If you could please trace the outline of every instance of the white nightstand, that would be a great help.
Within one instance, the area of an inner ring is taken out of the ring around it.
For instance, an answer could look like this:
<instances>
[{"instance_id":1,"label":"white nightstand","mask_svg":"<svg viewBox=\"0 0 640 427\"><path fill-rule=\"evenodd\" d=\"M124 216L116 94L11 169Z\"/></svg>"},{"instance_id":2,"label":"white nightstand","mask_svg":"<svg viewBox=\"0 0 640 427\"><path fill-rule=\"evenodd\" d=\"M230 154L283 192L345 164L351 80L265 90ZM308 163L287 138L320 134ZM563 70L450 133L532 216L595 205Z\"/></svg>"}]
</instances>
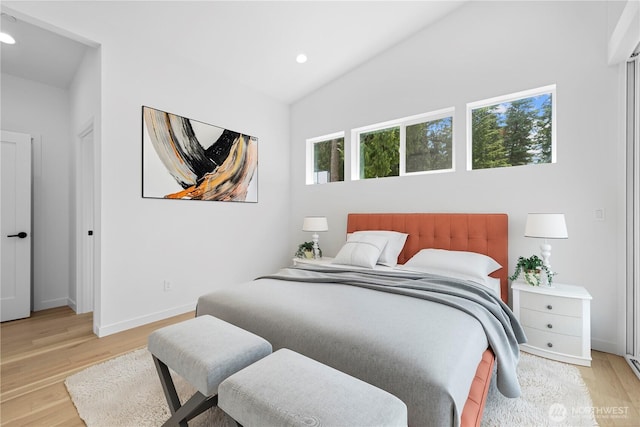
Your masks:
<instances>
[{"instance_id":1,"label":"white nightstand","mask_svg":"<svg viewBox=\"0 0 640 427\"><path fill-rule=\"evenodd\" d=\"M590 315L590 304L592 297L584 287L554 283L552 287L540 286L536 287L520 282L514 282L512 286L513 294L513 310L515 315L520 321L524 329L529 342L520 345L521 350L540 356L564 362L587 366L591 366Z\"/></svg>"},{"instance_id":2,"label":"white nightstand","mask_svg":"<svg viewBox=\"0 0 640 427\"><path fill-rule=\"evenodd\" d=\"M333 257L323 257L318 259L308 258L300 258L294 257L293 260L293 265L303 264L322 265L326 265L331 263L333 259Z\"/></svg>"}]
</instances>

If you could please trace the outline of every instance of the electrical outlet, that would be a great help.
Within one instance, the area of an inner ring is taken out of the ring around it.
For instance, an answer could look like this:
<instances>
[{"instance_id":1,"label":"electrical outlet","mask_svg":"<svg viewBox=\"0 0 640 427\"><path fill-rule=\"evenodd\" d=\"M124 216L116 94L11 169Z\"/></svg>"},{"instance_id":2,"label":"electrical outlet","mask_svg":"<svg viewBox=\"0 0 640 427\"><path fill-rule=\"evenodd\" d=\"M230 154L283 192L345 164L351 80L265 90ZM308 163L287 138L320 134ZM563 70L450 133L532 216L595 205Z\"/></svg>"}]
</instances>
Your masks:
<instances>
[{"instance_id":1,"label":"electrical outlet","mask_svg":"<svg viewBox=\"0 0 640 427\"><path fill-rule=\"evenodd\" d=\"M172 283L164 279L163 283L164 291L167 292L172 290L171 284Z\"/></svg>"},{"instance_id":2,"label":"electrical outlet","mask_svg":"<svg viewBox=\"0 0 640 427\"><path fill-rule=\"evenodd\" d=\"M605 221L605 209L603 208L596 208L594 212L594 219L597 221Z\"/></svg>"}]
</instances>

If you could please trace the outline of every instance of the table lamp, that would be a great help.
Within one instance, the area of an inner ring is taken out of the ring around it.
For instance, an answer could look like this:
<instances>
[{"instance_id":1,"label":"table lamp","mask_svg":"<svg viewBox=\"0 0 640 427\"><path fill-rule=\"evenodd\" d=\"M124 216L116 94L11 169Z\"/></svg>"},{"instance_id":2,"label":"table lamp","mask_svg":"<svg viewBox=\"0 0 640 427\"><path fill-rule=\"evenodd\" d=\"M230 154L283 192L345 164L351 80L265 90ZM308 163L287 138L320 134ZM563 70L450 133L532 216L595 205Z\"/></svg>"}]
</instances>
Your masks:
<instances>
[{"instance_id":1,"label":"table lamp","mask_svg":"<svg viewBox=\"0 0 640 427\"><path fill-rule=\"evenodd\" d=\"M319 241L319 236L316 232L328 231L328 223L326 217L320 217L313 216L309 217L305 217L303 222L302 231L309 231L315 233L312 235L313 247L313 258L317 259L321 258L320 254Z\"/></svg>"},{"instance_id":2,"label":"table lamp","mask_svg":"<svg viewBox=\"0 0 640 427\"><path fill-rule=\"evenodd\" d=\"M552 247L548 244L547 239L567 239L568 237L564 214L558 213L528 213L525 229L524 237L543 238L544 242L541 246L541 256L543 264L547 269L549 274L553 275L549 260ZM541 274L541 280L544 285L551 286L546 274Z\"/></svg>"}]
</instances>

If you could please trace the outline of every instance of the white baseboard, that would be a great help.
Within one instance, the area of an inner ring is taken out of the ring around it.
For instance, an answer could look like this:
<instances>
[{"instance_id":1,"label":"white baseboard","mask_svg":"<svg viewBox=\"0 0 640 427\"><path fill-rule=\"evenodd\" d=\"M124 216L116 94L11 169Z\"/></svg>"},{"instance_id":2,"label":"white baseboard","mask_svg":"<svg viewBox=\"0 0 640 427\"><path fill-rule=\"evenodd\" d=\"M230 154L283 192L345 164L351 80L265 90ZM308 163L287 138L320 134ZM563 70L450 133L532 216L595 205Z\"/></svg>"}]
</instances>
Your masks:
<instances>
[{"instance_id":1,"label":"white baseboard","mask_svg":"<svg viewBox=\"0 0 640 427\"><path fill-rule=\"evenodd\" d=\"M602 340L592 338L591 342L591 346L593 350L619 355L624 355L624 349L620 348L620 346L613 342Z\"/></svg>"},{"instance_id":2,"label":"white baseboard","mask_svg":"<svg viewBox=\"0 0 640 427\"><path fill-rule=\"evenodd\" d=\"M157 321L189 312L195 310L196 306L196 302L194 302L189 304L154 313L115 323L103 326L97 325L97 328L94 324L94 331L98 337L103 337Z\"/></svg>"},{"instance_id":3,"label":"white baseboard","mask_svg":"<svg viewBox=\"0 0 640 427\"><path fill-rule=\"evenodd\" d=\"M68 305L68 300L65 296L65 298L60 298L43 301L38 302L34 302L34 311L39 311L54 308L60 307Z\"/></svg>"},{"instance_id":4,"label":"white baseboard","mask_svg":"<svg viewBox=\"0 0 640 427\"><path fill-rule=\"evenodd\" d=\"M71 299L67 299L67 304L77 315L77 305L75 301Z\"/></svg>"},{"instance_id":5,"label":"white baseboard","mask_svg":"<svg viewBox=\"0 0 640 427\"><path fill-rule=\"evenodd\" d=\"M625 355L625 359L626 359L631 368L631 369L638 378L640 381L640 358L632 356L633 355L628 355Z\"/></svg>"}]
</instances>

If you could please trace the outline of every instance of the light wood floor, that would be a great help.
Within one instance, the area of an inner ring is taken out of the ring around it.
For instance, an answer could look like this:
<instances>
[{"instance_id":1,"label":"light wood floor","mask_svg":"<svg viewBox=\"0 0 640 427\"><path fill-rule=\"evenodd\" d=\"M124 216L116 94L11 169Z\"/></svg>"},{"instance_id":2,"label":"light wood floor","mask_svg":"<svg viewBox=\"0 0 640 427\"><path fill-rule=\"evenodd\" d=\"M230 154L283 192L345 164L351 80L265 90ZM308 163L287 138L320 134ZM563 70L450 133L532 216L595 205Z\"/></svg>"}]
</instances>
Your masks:
<instances>
[{"instance_id":1,"label":"light wood floor","mask_svg":"<svg viewBox=\"0 0 640 427\"><path fill-rule=\"evenodd\" d=\"M148 336L153 330L194 316L193 312L98 339L92 332L92 313L77 315L67 306L33 313L31 318L2 323L0 327L1 341L0 355L1 373L0 400L0 426L84 426L64 386L64 381L66 377L85 368L139 348L146 346Z\"/></svg>"},{"instance_id":2,"label":"light wood floor","mask_svg":"<svg viewBox=\"0 0 640 427\"><path fill-rule=\"evenodd\" d=\"M193 317L193 312L98 339L92 332L92 314L76 315L71 309L64 307L33 313L32 318L3 323L0 328L1 340L0 362L1 366L0 411L0 426L84 426L64 386L64 379L71 374L93 365L146 345L148 335L157 328ZM640 382L622 357L594 351L592 368L580 367L580 371L590 391L598 423L603 426L640 426Z\"/></svg>"},{"instance_id":3,"label":"light wood floor","mask_svg":"<svg viewBox=\"0 0 640 427\"><path fill-rule=\"evenodd\" d=\"M600 426L640 426L640 380L635 375L624 358L614 354L592 351L592 367L579 367L580 372L589 390L593 403L593 411Z\"/></svg>"}]
</instances>

